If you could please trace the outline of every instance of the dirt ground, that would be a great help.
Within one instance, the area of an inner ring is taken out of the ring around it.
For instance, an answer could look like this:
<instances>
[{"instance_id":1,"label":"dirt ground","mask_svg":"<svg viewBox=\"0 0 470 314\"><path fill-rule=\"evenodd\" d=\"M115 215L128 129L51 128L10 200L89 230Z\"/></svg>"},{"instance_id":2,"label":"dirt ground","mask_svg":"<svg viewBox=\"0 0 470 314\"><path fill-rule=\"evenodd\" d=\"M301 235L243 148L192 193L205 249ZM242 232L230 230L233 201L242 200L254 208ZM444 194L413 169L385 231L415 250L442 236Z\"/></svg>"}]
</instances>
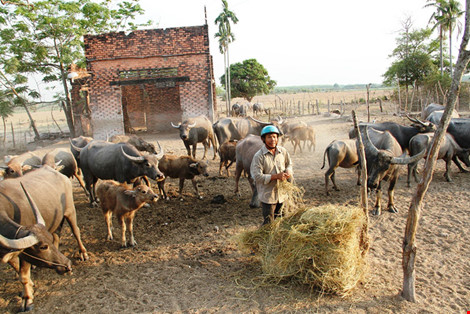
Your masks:
<instances>
[{"instance_id":1,"label":"dirt ground","mask_svg":"<svg viewBox=\"0 0 470 314\"><path fill-rule=\"evenodd\" d=\"M74 193L78 219L83 241L89 252L91 258L83 263L74 259L74 274L61 276L48 269L36 269L31 272L35 285L35 313L114 313L189 312L194 313L235 312L258 312L421 313L463 313L470 310L470 241L468 205L470 200L470 173L459 173L456 167L452 167L453 182L446 182L443 176L445 163L440 161L427 194L417 236L416 288L418 303L405 302L399 295L402 287L402 244L408 208L414 188L406 188L406 170L402 169L395 196L398 214L392 214L386 211L379 217L371 216L370 223L371 249L368 257L369 269L366 280L348 297L320 295L304 287L287 282L277 285L262 283L260 266L255 256L240 252L234 238L245 230L258 227L262 221L260 209L249 209L250 191L246 178L241 180L242 198L234 196L234 177L218 176L218 160L210 160L210 178L200 178L199 185L204 198L200 200L196 199L191 182L186 182L183 201L177 200L177 179L168 179L171 201L160 200L149 208L144 208L138 212L134 225L137 247L120 249L120 229L115 220L115 240L107 242L105 222L100 209L90 207L78 183L74 180ZM352 123L343 118L311 116L299 118L316 128L317 147L314 153L306 151L293 155L295 176L298 184L305 188L305 202L310 206L325 204L359 204L359 194L354 169L341 169L337 170L337 182L341 190L326 196L324 186L323 151L332 140L346 138ZM14 313L19 306L22 287L9 265L0 264L0 306L2 313ZM179 155L185 154L185 149L176 131L146 136L151 142L159 141L167 152ZM71 258L78 249L68 227L62 231L61 250ZM222 194L228 201L224 204L210 204L213 197ZM46 150L58 146L68 147L68 143L64 141L41 149ZM390 120L390 116L374 115L373 119L379 121ZM286 147L292 152L292 145L287 142ZM196 156L203 156L201 146ZM374 196L368 201L372 209Z\"/></svg>"}]
</instances>

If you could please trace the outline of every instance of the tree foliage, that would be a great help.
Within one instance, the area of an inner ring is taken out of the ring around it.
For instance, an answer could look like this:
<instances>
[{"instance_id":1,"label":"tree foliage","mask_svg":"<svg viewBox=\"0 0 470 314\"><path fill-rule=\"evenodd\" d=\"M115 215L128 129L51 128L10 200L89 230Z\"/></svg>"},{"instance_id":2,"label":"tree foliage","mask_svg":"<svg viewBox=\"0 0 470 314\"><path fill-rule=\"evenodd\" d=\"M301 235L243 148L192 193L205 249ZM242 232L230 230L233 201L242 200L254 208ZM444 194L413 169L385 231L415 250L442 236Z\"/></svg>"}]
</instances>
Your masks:
<instances>
[{"instance_id":1,"label":"tree foliage","mask_svg":"<svg viewBox=\"0 0 470 314\"><path fill-rule=\"evenodd\" d=\"M128 30L135 29L139 26L131 21L138 15L144 12L137 0L132 0L115 3L107 0L100 1L86 0L48 0L30 2L32 5L8 5L0 7L0 64L5 75L17 91L24 89L28 84L28 77L34 74L41 76L44 82L58 82L62 88L56 98L65 101L66 106L65 112L72 137L74 133L72 107L67 80L68 69L73 62L84 67L85 63L83 41L84 34L97 34L111 31ZM42 91L36 91L38 97ZM23 97L27 98L26 94L19 94Z\"/></svg>"},{"instance_id":2,"label":"tree foliage","mask_svg":"<svg viewBox=\"0 0 470 314\"><path fill-rule=\"evenodd\" d=\"M239 63L235 63L230 66L230 72L232 85L231 86L231 94L233 98L238 97L244 98L250 102L256 95L267 94L276 86L276 81L271 80L267 70L255 59L249 59ZM222 85L225 87L225 75L223 75L220 80Z\"/></svg>"}]
</instances>

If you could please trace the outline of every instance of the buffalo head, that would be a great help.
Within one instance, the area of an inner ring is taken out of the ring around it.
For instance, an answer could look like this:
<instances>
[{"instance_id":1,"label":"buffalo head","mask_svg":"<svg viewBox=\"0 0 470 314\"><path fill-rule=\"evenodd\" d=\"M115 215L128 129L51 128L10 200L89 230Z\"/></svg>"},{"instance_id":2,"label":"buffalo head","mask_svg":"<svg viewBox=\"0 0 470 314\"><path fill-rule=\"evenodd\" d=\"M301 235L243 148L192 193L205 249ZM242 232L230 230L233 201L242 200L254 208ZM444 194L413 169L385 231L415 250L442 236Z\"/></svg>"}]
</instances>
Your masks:
<instances>
[{"instance_id":1,"label":"buffalo head","mask_svg":"<svg viewBox=\"0 0 470 314\"><path fill-rule=\"evenodd\" d=\"M190 129L196 126L196 122L190 124L188 120L187 120L182 123L177 124L179 125L174 125L172 121L171 123L172 127L176 128L180 130L180 137L183 141L188 139Z\"/></svg>"}]
</instances>

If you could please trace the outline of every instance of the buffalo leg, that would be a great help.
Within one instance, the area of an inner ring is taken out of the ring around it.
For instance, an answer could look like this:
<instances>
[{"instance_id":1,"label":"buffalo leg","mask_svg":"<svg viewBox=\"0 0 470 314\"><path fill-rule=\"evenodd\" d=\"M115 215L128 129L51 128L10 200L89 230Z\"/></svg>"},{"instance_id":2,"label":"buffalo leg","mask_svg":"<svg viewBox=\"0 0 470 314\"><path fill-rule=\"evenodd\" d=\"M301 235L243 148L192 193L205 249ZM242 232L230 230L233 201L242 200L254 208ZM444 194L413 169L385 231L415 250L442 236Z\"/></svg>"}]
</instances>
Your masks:
<instances>
[{"instance_id":1,"label":"buffalo leg","mask_svg":"<svg viewBox=\"0 0 470 314\"><path fill-rule=\"evenodd\" d=\"M248 179L249 183L252 190L252 198L249 205L252 208L256 208L260 206L260 202L258 196L257 189L253 178L249 174Z\"/></svg>"},{"instance_id":2,"label":"buffalo leg","mask_svg":"<svg viewBox=\"0 0 470 314\"><path fill-rule=\"evenodd\" d=\"M232 165L234 161L230 161L230 163L227 163L229 164L225 166L227 172L227 176L230 177L230 173L229 169L231 165Z\"/></svg>"},{"instance_id":3,"label":"buffalo leg","mask_svg":"<svg viewBox=\"0 0 470 314\"><path fill-rule=\"evenodd\" d=\"M196 180L194 177L192 180L191 179L194 188L196 192L196 196L200 199L204 198L200 195L199 194L199 193ZM183 181L184 183L184 178ZM181 181L180 182L181 184Z\"/></svg>"},{"instance_id":4,"label":"buffalo leg","mask_svg":"<svg viewBox=\"0 0 470 314\"><path fill-rule=\"evenodd\" d=\"M21 312L33 310L34 305L33 303L34 299L33 292L34 294L33 287L34 285L31 279L31 264L23 260L19 260L21 265L20 268L19 279L23 286L24 290L22 300L22 304L20 308Z\"/></svg>"},{"instance_id":5,"label":"buffalo leg","mask_svg":"<svg viewBox=\"0 0 470 314\"><path fill-rule=\"evenodd\" d=\"M376 190L376 201L373 212L373 215L380 215L381 213L381 203L382 193L380 183Z\"/></svg>"},{"instance_id":6,"label":"buffalo leg","mask_svg":"<svg viewBox=\"0 0 470 314\"><path fill-rule=\"evenodd\" d=\"M195 158L196 158L197 142L193 144L192 147L192 157ZM205 157L205 153L203 158L204 159Z\"/></svg>"},{"instance_id":7,"label":"buffalo leg","mask_svg":"<svg viewBox=\"0 0 470 314\"><path fill-rule=\"evenodd\" d=\"M82 179L80 175L77 170L77 172L74 175L75 177L78 181L80 185L84 191L86 196L89 196L88 192Z\"/></svg>"},{"instance_id":8,"label":"buffalo leg","mask_svg":"<svg viewBox=\"0 0 470 314\"><path fill-rule=\"evenodd\" d=\"M210 144L209 146L209 141L208 139L204 141L203 140L204 151L203 158L201 159L206 159L207 157L206 158L207 152L208 151Z\"/></svg>"},{"instance_id":9,"label":"buffalo leg","mask_svg":"<svg viewBox=\"0 0 470 314\"><path fill-rule=\"evenodd\" d=\"M392 178L389 184L388 193L389 200L388 203L388 211L392 213L398 213L398 211L395 206L394 203L394 188L398 178L397 174L394 178Z\"/></svg>"},{"instance_id":10,"label":"buffalo leg","mask_svg":"<svg viewBox=\"0 0 470 314\"><path fill-rule=\"evenodd\" d=\"M180 200L183 200L182 192L184 185L184 180L185 180L184 178L180 178L179 181L179 192ZM197 185L196 187L196 192L197 190Z\"/></svg>"},{"instance_id":11,"label":"buffalo leg","mask_svg":"<svg viewBox=\"0 0 470 314\"><path fill-rule=\"evenodd\" d=\"M452 159L448 159L444 161L446 161L446 170L444 175L445 179L449 182L452 182L452 180L450 176L450 171Z\"/></svg>"},{"instance_id":12,"label":"buffalo leg","mask_svg":"<svg viewBox=\"0 0 470 314\"><path fill-rule=\"evenodd\" d=\"M225 161L221 159L219 165L219 176L222 176L222 168L225 164Z\"/></svg>"},{"instance_id":13,"label":"buffalo leg","mask_svg":"<svg viewBox=\"0 0 470 314\"><path fill-rule=\"evenodd\" d=\"M164 188L165 180L164 178L163 180L159 181L157 181L157 183L159 190L160 195L164 198L162 199L169 200L169 196L168 198Z\"/></svg>"},{"instance_id":14,"label":"buffalo leg","mask_svg":"<svg viewBox=\"0 0 470 314\"><path fill-rule=\"evenodd\" d=\"M214 135L213 134L210 138L210 142L211 141L214 153L213 160L215 160L217 156L217 145L215 141Z\"/></svg>"},{"instance_id":15,"label":"buffalo leg","mask_svg":"<svg viewBox=\"0 0 470 314\"><path fill-rule=\"evenodd\" d=\"M128 216L126 219L127 225L129 231L130 237L129 244L132 246L136 246L137 244L137 243L134 238L133 229L133 222L135 215L136 211L132 211Z\"/></svg>"},{"instance_id":16,"label":"buffalo leg","mask_svg":"<svg viewBox=\"0 0 470 314\"><path fill-rule=\"evenodd\" d=\"M243 170L243 166L242 163L237 161L236 165L235 176L235 189L234 193L238 195L239 198L241 195L239 192L239 182L241 174Z\"/></svg>"},{"instance_id":17,"label":"buffalo leg","mask_svg":"<svg viewBox=\"0 0 470 314\"><path fill-rule=\"evenodd\" d=\"M121 225L121 247L127 247L126 232L126 225L125 218L124 216L120 216L119 219L119 221Z\"/></svg>"},{"instance_id":18,"label":"buffalo leg","mask_svg":"<svg viewBox=\"0 0 470 314\"><path fill-rule=\"evenodd\" d=\"M469 171L463 168L457 158L457 156L454 156L452 159L458 168L459 168L460 172L466 173L470 172Z\"/></svg>"},{"instance_id":19,"label":"buffalo leg","mask_svg":"<svg viewBox=\"0 0 470 314\"><path fill-rule=\"evenodd\" d=\"M80 258L82 261L87 260L88 260L88 256L87 251L82 242L80 230L77 223L76 214L72 214L74 215L66 216L66 218L68 223L76 240L79 247L80 254Z\"/></svg>"},{"instance_id":20,"label":"buffalo leg","mask_svg":"<svg viewBox=\"0 0 470 314\"><path fill-rule=\"evenodd\" d=\"M105 213L104 211L104 216L107 227L107 240L113 240L112 227L112 211L106 211Z\"/></svg>"}]
</instances>

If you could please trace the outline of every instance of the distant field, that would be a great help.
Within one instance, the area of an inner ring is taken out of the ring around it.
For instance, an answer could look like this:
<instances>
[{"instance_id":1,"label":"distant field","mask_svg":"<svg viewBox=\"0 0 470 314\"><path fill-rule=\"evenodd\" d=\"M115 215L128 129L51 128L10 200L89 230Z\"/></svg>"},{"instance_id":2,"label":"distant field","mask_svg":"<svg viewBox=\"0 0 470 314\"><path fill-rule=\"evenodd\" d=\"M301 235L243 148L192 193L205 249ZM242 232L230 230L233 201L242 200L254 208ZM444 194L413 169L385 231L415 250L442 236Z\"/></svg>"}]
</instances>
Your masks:
<instances>
[{"instance_id":1,"label":"distant field","mask_svg":"<svg viewBox=\"0 0 470 314\"><path fill-rule=\"evenodd\" d=\"M299 103L304 105L304 113L308 114L307 104L315 105L318 100L319 107L321 112L325 112L329 101L331 110L338 109L341 101L344 103L358 102L367 98L366 90L331 90L325 91L275 94L256 96L251 103L262 102L266 108L273 108L282 104L292 108L292 112L271 111L273 115L278 114L285 116L298 115L297 111ZM17 108L14 114L6 120L6 137L5 144L3 149L5 154L14 149L20 151L25 149L28 143L34 141L34 133L30 125L29 119L25 111L21 108ZM39 133L52 133L69 132L64 112L56 105L54 106L43 106L39 108L31 109L31 113L38 129ZM373 99L384 96L389 96L392 91L387 89L379 90L373 89L370 93L370 99ZM217 98L217 107L219 116L225 115L225 102L221 98ZM234 98L230 103L246 103L246 100L239 98ZM0 126L0 143L3 143L4 131L3 125ZM14 136L12 134L12 126L13 124Z\"/></svg>"}]
</instances>

